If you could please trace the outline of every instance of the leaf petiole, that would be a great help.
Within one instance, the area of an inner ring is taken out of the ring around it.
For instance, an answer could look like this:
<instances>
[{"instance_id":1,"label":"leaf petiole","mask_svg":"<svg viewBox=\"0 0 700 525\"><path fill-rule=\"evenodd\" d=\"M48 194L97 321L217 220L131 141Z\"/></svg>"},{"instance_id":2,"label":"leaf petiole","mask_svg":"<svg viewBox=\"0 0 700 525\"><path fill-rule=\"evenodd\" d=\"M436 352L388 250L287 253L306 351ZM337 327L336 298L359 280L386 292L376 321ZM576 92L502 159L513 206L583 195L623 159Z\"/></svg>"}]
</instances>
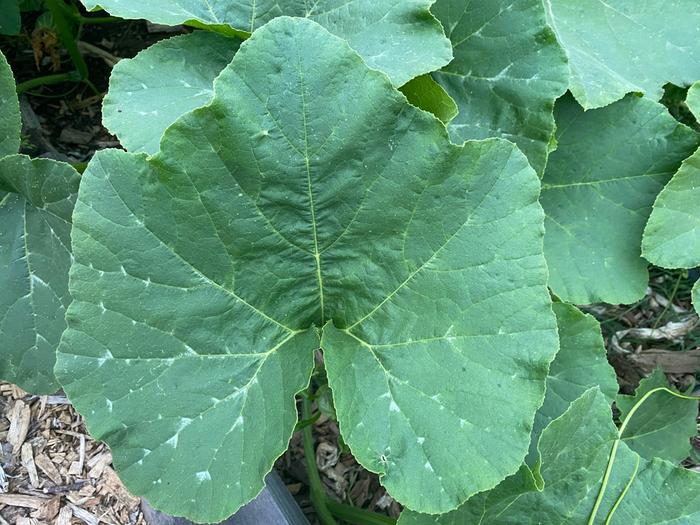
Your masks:
<instances>
[{"instance_id":1,"label":"leaf petiole","mask_svg":"<svg viewBox=\"0 0 700 525\"><path fill-rule=\"evenodd\" d=\"M323 525L337 525L327 505L327 501L315 460L315 455L312 430L312 425L305 425L302 430L303 445L309 483L311 500L319 519ZM302 395L302 421L309 421L312 417L311 401L306 395Z\"/></svg>"},{"instance_id":2,"label":"leaf petiole","mask_svg":"<svg viewBox=\"0 0 700 525\"><path fill-rule=\"evenodd\" d=\"M700 398L681 394L665 387L657 387L647 392L637 401L623 420L618 432L618 435L613 444L610 453L607 465L597 497L587 523L589 525L593 525L598 512L602 503L612 471L614 463L623 434L632 418L636 412L650 396L657 392L664 391L678 398L692 400L700 401ZM636 475L637 470L636 468L634 474L611 510L606 521L607 524L629 489Z\"/></svg>"}]
</instances>

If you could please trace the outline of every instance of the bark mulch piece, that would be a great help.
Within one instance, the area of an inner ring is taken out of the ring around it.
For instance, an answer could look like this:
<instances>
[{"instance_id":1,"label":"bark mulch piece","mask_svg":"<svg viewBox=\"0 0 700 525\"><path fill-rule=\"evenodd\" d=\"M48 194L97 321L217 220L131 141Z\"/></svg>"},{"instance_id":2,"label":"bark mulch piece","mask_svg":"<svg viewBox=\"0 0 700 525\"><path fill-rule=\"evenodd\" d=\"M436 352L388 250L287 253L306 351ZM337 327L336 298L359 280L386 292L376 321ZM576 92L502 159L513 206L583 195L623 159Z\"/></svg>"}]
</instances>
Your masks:
<instances>
[{"instance_id":1,"label":"bark mulch piece","mask_svg":"<svg viewBox=\"0 0 700 525\"><path fill-rule=\"evenodd\" d=\"M82 420L64 396L33 396L8 383L0 383L0 525L146 525L140 509L140 499L133 496L125 489L112 467L112 456L106 445L92 440L87 434Z\"/></svg>"}]
</instances>

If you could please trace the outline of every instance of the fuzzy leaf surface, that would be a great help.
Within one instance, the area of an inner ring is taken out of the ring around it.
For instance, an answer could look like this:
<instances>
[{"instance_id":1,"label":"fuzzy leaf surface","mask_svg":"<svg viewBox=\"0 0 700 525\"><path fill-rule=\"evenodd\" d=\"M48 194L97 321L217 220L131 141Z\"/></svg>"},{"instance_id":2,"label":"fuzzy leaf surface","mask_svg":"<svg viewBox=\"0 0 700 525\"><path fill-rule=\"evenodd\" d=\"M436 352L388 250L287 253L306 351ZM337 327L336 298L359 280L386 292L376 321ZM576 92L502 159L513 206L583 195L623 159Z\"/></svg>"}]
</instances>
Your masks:
<instances>
[{"instance_id":1,"label":"fuzzy leaf surface","mask_svg":"<svg viewBox=\"0 0 700 525\"><path fill-rule=\"evenodd\" d=\"M547 24L542 0L483 0L468 2L461 0L437 0L432 11L442 23L454 49L454 60L444 68L432 75L458 104L459 114L448 126L453 142L460 143L465 140L499 137L515 142L525 154L538 173L543 172L551 146L555 126L553 113L554 103L567 89L569 70L565 55Z\"/></svg>"},{"instance_id":2,"label":"fuzzy leaf surface","mask_svg":"<svg viewBox=\"0 0 700 525\"><path fill-rule=\"evenodd\" d=\"M21 120L19 105L13 73L4 55L0 51L0 158L10 155L18 153L20 146Z\"/></svg>"},{"instance_id":3,"label":"fuzzy leaf surface","mask_svg":"<svg viewBox=\"0 0 700 525\"><path fill-rule=\"evenodd\" d=\"M548 18L569 58L571 74L570 89L580 104L587 109L603 107L624 97L629 92L639 92L657 101L662 97L664 84L671 82L680 86L688 86L700 77L700 40L697 35L700 24L700 11L695 0L544 0L548 14Z\"/></svg>"},{"instance_id":4,"label":"fuzzy leaf surface","mask_svg":"<svg viewBox=\"0 0 700 525\"><path fill-rule=\"evenodd\" d=\"M81 0L87 9L93 9L100 6L115 16L126 18L144 18L156 23L175 25L191 22L215 31L231 28L250 33L278 16L304 17L319 23L332 33L347 41L363 58L370 67L385 72L397 87L417 76L439 69L452 59L451 43L445 36L439 23L431 14L429 9L434 0L319 0L314 2L295 0L148 0Z\"/></svg>"},{"instance_id":5,"label":"fuzzy leaf surface","mask_svg":"<svg viewBox=\"0 0 700 525\"><path fill-rule=\"evenodd\" d=\"M152 158L115 151L100 152L85 173L74 217L73 303L56 370L73 402L86 416L92 434L110 443L117 468L129 488L168 512L202 521L220 520L257 494L276 457L284 451L297 418L293 395L307 385L320 330L330 384L343 436L361 463L382 475L384 485L402 502L429 511L447 510L517 471L526 452L535 411L542 401L547 367L557 349L556 327L546 286L547 275L543 252L543 213L537 201L540 181L515 146L499 139L452 146L440 121L408 104L383 74L369 69L356 52L313 21L280 17L254 33L218 78L212 103L183 117L166 131L159 154ZM488 415L494 427L481 425Z\"/></svg>"},{"instance_id":6,"label":"fuzzy leaf surface","mask_svg":"<svg viewBox=\"0 0 700 525\"><path fill-rule=\"evenodd\" d=\"M637 411L628 426L623 439L630 448L646 459L660 458L678 464L690 454L690 439L697 435L697 426L698 402L691 399L678 398L666 392L658 392L649 397ZM643 379L633 396L621 395L617 397L616 404L621 413L621 418L625 417L642 396L654 388L670 386L662 370L657 368L649 377Z\"/></svg>"},{"instance_id":7,"label":"fuzzy leaf surface","mask_svg":"<svg viewBox=\"0 0 700 525\"><path fill-rule=\"evenodd\" d=\"M611 303L632 303L644 296L648 280L646 263L641 257L642 234L656 197L681 164L699 145L698 134L676 121L663 106L646 98L630 96L608 107L586 112L568 95L559 101L556 108L558 149L552 154L544 176L541 202L547 216L546 223L545 252L550 271L550 287L560 299L576 304L587 304L601 301Z\"/></svg>"},{"instance_id":8,"label":"fuzzy leaf surface","mask_svg":"<svg viewBox=\"0 0 700 525\"><path fill-rule=\"evenodd\" d=\"M161 41L144 50L132 59L121 60L112 71L109 90L103 104L103 120L106 127L119 138L121 143L128 151L154 154L158 151L160 140L165 130L184 114L209 102L213 95L213 83L215 78L232 59L240 44L239 39L202 31L192 33Z\"/></svg>"},{"instance_id":9,"label":"fuzzy leaf surface","mask_svg":"<svg viewBox=\"0 0 700 525\"><path fill-rule=\"evenodd\" d=\"M33 394L50 394L59 389L53 371L56 358L56 349L66 325L65 312L70 302L68 290L68 273L72 258L70 247L71 216L79 184L79 175L70 165L47 159L31 159L22 155L11 155L0 159L0 193L5 192L0 199L0 291L0 339L2 343L0 354L0 378L14 383Z\"/></svg>"},{"instance_id":10,"label":"fuzzy leaf surface","mask_svg":"<svg viewBox=\"0 0 700 525\"><path fill-rule=\"evenodd\" d=\"M439 516L433 516L404 511L398 525L461 525L475 523L483 525L513 525L525 523L535 523L543 525L560 525L564 523L587 523L600 487L612 445L619 433L612 421L608 399L598 389L591 389L574 402L564 414L549 424L540 437L539 448L542 456L541 471L545 484L540 492L530 484L510 478L494 490L478 495L456 511ZM692 525L700 519L700 475L659 459L649 460L640 457L622 443L619 448L604 498L594 521L595 525L626 525L632 523L642 525L659 525L663 524ZM627 493L610 519L606 521L613 506L632 477L634 477Z\"/></svg>"}]
</instances>

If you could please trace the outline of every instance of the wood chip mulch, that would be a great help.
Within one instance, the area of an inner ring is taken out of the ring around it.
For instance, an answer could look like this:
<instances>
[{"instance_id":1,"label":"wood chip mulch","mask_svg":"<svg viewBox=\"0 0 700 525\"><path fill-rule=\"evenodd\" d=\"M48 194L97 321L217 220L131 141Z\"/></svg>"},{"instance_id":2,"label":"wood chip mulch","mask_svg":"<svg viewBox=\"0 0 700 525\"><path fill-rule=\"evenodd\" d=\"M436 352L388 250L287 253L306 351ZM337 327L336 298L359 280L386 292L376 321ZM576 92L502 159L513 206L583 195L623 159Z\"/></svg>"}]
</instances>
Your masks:
<instances>
[{"instance_id":1,"label":"wood chip mulch","mask_svg":"<svg viewBox=\"0 0 700 525\"><path fill-rule=\"evenodd\" d=\"M147 525L140 511L140 500L126 490L111 466L112 455L104 444L93 441L87 434L81 417L77 414L64 396L33 396L8 383L0 383L0 525Z\"/></svg>"}]
</instances>

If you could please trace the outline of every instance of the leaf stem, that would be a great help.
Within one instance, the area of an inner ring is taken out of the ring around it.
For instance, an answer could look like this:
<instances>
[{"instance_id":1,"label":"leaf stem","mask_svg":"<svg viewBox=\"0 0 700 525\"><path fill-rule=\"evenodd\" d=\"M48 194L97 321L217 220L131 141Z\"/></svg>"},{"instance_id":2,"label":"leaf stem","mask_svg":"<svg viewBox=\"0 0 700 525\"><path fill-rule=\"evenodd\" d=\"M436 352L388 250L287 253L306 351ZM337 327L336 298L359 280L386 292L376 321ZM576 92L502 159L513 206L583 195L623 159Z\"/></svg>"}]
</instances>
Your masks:
<instances>
[{"instance_id":1,"label":"leaf stem","mask_svg":"<svg viewBox=\"0 0 700 525\"><path fill-rule=\"evenodd\" d=\"M21 94L41 86L57 84L67 82L82 82L79 73L75 71L71 71L71 72L49 75L39 77L28 80L17 85L17 93Z\"/></svg>"},{"instance_id":2,"label":"leaf stem","mask_svg":"<svg viewBox=\"0 0 700 525\"><path fill-rule=\"evenodd\" d=\"M353 525L396 525L396 520L387 516L349 505L333 501L329 499L327 502L327 506L334 516Z\"/></svg>"},{"instance_id":3,"label":"leaf stem","mask_svg":"<svg viewBox=\"0 0 700 525\"><path fill-rule=\"evenodd\" d=\"M606 519L604 525L610 525L613 516L615 512L626 495L633 482L636 477L639 467L641 457L637 455L635 468L632 475L618 498L613 506L610 510Z\"/></svg>"},{"instance_id":4,"label":"leaf stem","mask_svg":"<svg viewBox=\"0 0 700 525\"><path fill-rule=\"evenodd\" d=\"M74 17L80 24L84 25L99 24L103 24L124 22L124 19L116 17L111 16L101 17L86 17L79 14L75 14Z\"/></svg>"},{"instance_id":5,"label":"leaf stem","mask_svg":"<svg viewBox=\"0 0 700 525\"><path fill-rule=\"evenodd\" d=\"M46 5L52 16L60 38L77 70L81 80L87 80L89 75L88 67L79 50L70 25L66 17L69 12L65 3L61 0L45 0Z\"/></svg>"},{"instance_id":6,"label":"leaf stem","mask_svg":"<svg viewBox=\"0 0 700 525\"><path fill-rule=\"evenodd\" d=\"M316 464L312 429L312 425L307 425L302 429L302 433L304 453L309 481L311 500L320 522L324 525L337 525L328 507L324 490ZM306 395L302 395L302 416L303 420L308 420L312 418L311 402Z\"/></svg>"},{"instance_id":7,"label":"leaf stem","mask_svg":"<svg viewBox=\"0 0 700 525\"><path fill-rule=\"evenodd\" d=\"M698 401L700 398L681 394L665 387L657 387L645 393L633 406L622 422L618 432L618 435L613 444L610 452L607 465L595 503L587 523L589 525L593 525L605 494L619 446L624 432L635 413L650 396L657 392L664 391L678 398ZM621 502L629 488L636 474L636 468L635 473L621 495L616 502L611 512L614 512ZM610 513L609 518L612 518Z\"/></svg>"},{"instance_id":8,"label":"leaf stem","mask_svg":"<svg viewBox=\"0 0 700 525\"><path fill-rule=\"evenodd\" d=\"M656 329L671 306L674 299L676 295L681 281L684 274L680 273L676 281L673 289L669 298L668 297L668 302L661 313L656 320L652 328Z\"/></svg>"}]
</instances>

